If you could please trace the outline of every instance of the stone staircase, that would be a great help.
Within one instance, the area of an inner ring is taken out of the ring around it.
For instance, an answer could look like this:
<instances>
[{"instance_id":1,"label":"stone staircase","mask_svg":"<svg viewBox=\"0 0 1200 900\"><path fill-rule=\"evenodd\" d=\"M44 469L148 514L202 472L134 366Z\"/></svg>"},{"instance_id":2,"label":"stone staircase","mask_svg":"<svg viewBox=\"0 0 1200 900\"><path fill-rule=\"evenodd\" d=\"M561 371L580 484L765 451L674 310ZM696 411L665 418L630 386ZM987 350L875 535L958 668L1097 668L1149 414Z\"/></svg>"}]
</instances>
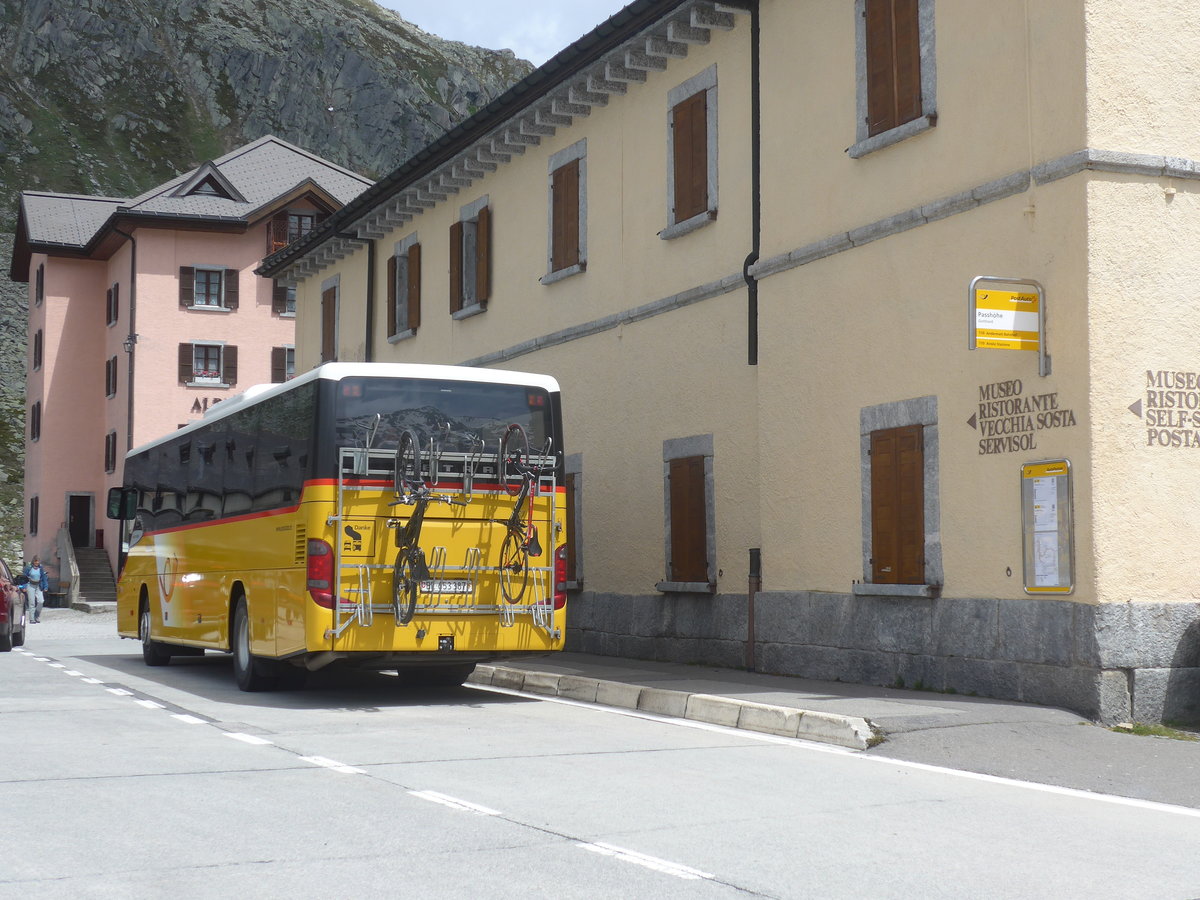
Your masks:
<instances>
[{"instance_id":1,"label":"stone staircase","mask_svg":"<svg viewBox=\"0 0 1200 900\"><path fill-rule=\"evenodd\" d=\"M74 551L79 572L79 594L77 604L116 603L116 590L115 581L106 551L102 549L76 547Z\"/></svg>"}]
</instances>

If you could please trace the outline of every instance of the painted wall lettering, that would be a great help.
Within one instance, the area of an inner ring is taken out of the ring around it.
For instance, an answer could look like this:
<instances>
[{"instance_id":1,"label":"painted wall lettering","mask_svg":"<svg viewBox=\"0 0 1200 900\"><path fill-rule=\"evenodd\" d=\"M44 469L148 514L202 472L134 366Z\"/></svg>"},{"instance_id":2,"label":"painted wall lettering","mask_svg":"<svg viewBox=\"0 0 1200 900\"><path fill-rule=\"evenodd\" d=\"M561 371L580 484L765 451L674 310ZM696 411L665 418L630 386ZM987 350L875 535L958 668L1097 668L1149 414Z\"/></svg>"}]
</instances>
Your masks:
<instances>
[{"instance_id":1,"label":"painted wall lettering","mask_svg":"<svg viewBox=\"0 0 1200 900\"><path fill-rule=\"evenodd\" d=\"M1148 447L1200 448L1200 372L1165 370L1146 370L1145 395L1129 407L1130 411L1145 420Z\"/></svg>"},{"instance_id":2,"label":"painted wall lettering","mask_svg":"<svg viewBox=\"0 0 1200 900\"><path fill-rule=\"evenodd\" d=\"M1073 409L1061 409L1058 393L1053 392L1025 395L1023 382L1018 379L979 386L978 409L967 422L980 433L979 455L1032 451L1037 449L1037 433L1049 429L1075 426L1077 422Z\"/></svg>"}]
</instances>

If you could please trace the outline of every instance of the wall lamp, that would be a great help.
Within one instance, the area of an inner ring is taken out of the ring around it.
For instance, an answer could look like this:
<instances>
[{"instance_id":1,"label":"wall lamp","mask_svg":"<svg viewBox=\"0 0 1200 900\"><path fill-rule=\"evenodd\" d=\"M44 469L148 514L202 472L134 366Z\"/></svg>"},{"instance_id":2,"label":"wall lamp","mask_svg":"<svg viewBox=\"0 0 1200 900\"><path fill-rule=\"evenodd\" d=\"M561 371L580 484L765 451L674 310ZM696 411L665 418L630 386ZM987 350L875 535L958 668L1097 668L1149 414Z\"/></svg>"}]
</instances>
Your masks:
<instances>
[{"instance_id":1,"label":"wall lamp","mask_svg":"<svg viewBox=\"0 0 1200 900\"><path fill-rule=\"evenodd\" d=\"M138 341L138 334L132 333L123 340L123 348L126 353L132 353L134 347Z\"/></svg>"}]
</instances>

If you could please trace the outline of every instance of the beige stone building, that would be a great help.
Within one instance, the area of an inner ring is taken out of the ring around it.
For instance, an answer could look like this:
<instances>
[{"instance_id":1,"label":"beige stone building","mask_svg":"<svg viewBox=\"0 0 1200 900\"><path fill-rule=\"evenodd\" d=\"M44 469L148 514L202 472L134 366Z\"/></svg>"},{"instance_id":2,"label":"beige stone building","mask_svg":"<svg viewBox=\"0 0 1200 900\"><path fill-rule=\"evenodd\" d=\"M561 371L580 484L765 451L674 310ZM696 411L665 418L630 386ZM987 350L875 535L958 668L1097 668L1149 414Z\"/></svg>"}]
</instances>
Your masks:
<instances>
[{"instance_id":1,"label":"beige stone building","mask_svg":"<svg viewBox=\"0 0 1200 900\"><path fill-rule=\"evenodd\" d=\"M1063 705L1105 720L1200 719L1200 569L1193 563L1200 538L1200 311L1190 287L1200 249L1200 130L1188 102L1200 92L1200 23L1183 1L1026 0L637 0L346 206L304 241L268 258L259 272L297 285L297 366L329 359L462 363L549 372L562 383L574 510L571 646L584 651L717 664L828 679L902 685Z\"/></svg>"}]
</instances>

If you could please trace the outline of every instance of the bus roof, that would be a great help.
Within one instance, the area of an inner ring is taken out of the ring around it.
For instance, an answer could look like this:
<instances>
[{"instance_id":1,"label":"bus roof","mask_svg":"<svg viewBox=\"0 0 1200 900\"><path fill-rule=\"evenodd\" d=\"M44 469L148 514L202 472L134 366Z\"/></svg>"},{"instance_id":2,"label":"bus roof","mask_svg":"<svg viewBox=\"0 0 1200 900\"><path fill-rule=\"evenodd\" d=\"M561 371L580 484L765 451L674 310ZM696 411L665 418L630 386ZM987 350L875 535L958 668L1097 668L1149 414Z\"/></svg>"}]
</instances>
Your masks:
<instances>
[{"instance_id":1,"label":"bus roof","mask_svg":"<svg viewBox=\"0 0 1200 900\"><path fill-rule=\"evenodd\" d=\"M352 377L369 377L441 380L519 385L541 388L554 394L560 390L556 379L547 375L487 368L428 364L341 362L332 362L323 364L288 381L281 383L254 385L239 393L210 407L202 418L174 431L136 447L126 453L126 458L229 415L239 410L317 379L337 381Z\"/></svg>"}]
</instances>

